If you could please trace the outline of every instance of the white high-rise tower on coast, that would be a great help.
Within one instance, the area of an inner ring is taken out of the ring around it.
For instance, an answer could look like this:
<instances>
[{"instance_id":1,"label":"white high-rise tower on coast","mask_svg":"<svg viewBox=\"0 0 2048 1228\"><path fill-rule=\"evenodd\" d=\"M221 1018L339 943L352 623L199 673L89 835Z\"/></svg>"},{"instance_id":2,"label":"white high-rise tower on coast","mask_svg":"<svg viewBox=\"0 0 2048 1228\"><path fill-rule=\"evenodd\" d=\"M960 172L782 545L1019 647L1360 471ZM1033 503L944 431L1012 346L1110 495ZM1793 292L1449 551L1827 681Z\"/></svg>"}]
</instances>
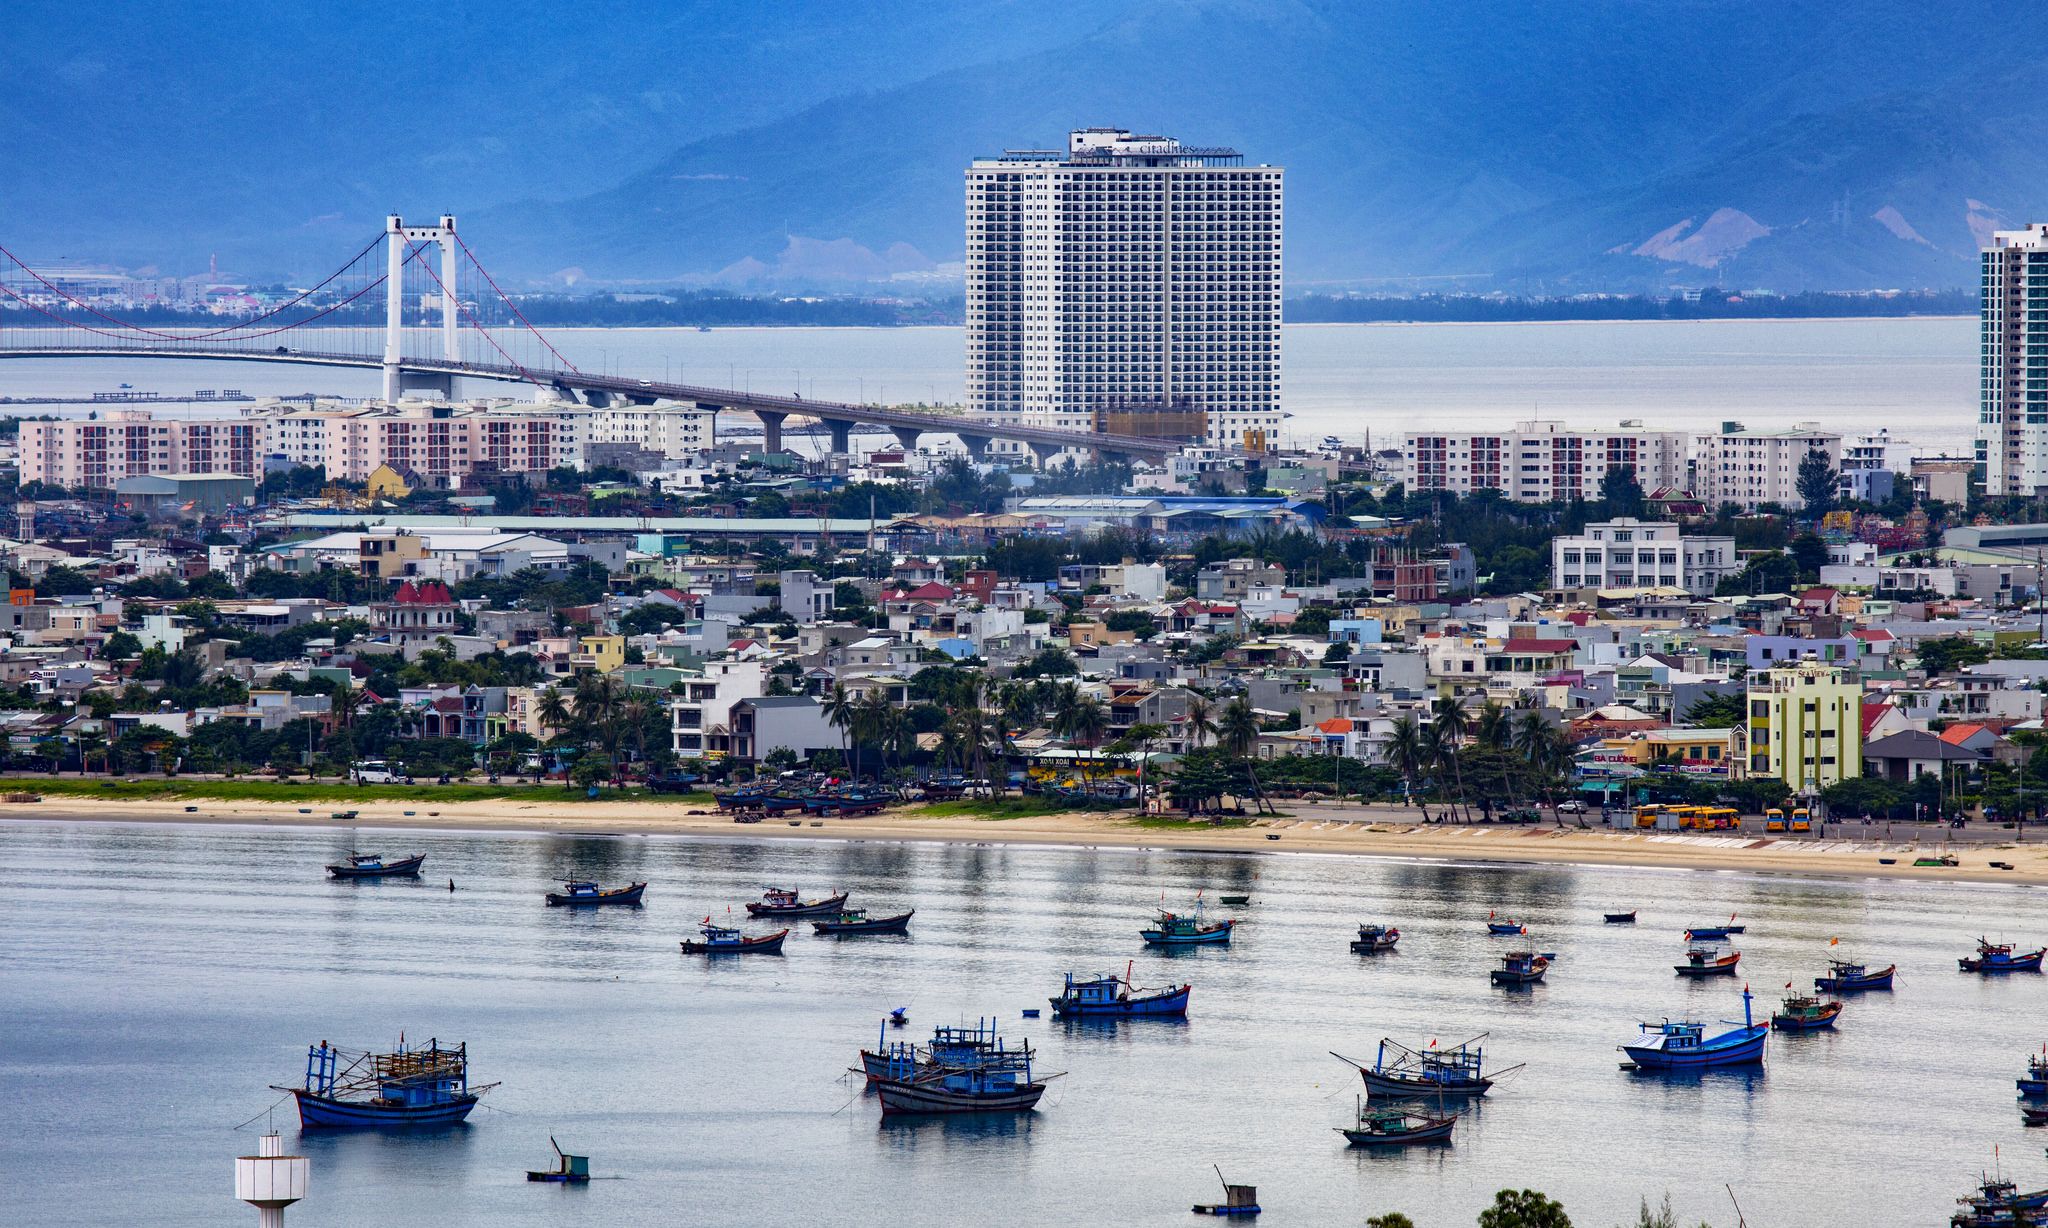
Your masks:
<instances>
[{"instance_id":1,"label":"white high-rise tower on coast","mask_svg":"<svg viewBox=\"0 0 2048 1228\"><path fill-rule=\"evenodd\" d=\"M1984 468L1986 494L2032 496L2048 491L2048 223L2036 223L2023 230L1994 232L1991 245L1982 252L1980 379L1980 417L1976 457Z\"/></svg>"},{"instance_id":2,"label":"white high-rise tower on coast","mask_svg":"<svg viewBox=\"0 0 2048 1228\"><path fill-rule=\"evenodd\" d=\"M1183 435L1218 445L1264 450L1277 442L1280 420L1282 169L1247 165L1236 149L1187 147L1177 140L1114 129L1072 131L1066 150L1017 150L974 162L966 172L966 385L970 409L1016 423L1121 434Z\"/></svg>"}]
</instances>

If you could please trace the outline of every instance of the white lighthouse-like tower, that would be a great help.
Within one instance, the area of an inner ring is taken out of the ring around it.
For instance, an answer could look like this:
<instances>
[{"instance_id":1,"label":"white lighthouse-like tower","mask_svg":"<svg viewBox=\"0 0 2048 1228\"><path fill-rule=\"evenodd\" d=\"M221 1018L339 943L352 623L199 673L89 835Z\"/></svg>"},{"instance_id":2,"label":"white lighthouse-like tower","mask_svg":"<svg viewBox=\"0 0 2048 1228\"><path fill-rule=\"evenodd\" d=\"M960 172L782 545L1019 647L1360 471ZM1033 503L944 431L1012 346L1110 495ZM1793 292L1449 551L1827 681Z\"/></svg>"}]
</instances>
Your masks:
<instances>
[{"instance_id":1,"label":"white lighthouse-like tower","mask_svg":"<svg viewBox=\"0 0 2048 1228\"><path fill-rule=\"evenodd\" d=\"M309 1160L304 1157L283 1154L280 1136L272 1133L261 1136L258 1155L237 1157L235 1173L236 1197L258 1208L260 1228L282 1228L285 1208L306 1196L309 1183Z\"/></svg>"}]
</instances>

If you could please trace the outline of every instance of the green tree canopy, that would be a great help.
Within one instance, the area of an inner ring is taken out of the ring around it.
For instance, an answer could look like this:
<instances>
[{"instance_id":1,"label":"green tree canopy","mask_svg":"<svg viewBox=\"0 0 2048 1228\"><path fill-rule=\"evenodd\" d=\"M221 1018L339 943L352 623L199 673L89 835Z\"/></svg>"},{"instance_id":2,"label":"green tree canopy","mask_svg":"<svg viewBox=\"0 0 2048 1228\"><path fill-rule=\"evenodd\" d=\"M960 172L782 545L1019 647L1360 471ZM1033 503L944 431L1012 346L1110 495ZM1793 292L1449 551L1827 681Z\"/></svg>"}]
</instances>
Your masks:
<instances>
[{"instance_id":1,"label":"green tree canopy","mask_svg":"<svg viewBox=\"0 0 2048 1228\"><path fill-rule=\"evenodd\" d=\"M1561 1204L1534 1190L1504 1190L1497 1192L1493 1205L1481 1212L1478 1218L1478 1228L1571 1228L1571 1223Z\"/></svg>"}]
</instances>

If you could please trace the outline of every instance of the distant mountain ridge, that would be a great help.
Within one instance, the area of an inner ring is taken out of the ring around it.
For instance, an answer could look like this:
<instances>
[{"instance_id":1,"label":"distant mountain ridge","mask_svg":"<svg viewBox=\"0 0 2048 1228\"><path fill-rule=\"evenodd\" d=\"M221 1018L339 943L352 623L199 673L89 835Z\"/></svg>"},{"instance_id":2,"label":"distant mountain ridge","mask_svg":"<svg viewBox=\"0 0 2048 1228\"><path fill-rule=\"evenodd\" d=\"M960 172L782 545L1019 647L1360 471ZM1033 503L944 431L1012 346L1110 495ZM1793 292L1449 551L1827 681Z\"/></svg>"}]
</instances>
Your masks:
<instances>
[{"instance_id":1,"label":"distant mountain ridge","mask_svg":"<svg viewBox=\"0 0 2048 1228\"><path fill-rule=\"evenodd\" d=\"M779 22L729 6L629 4L585 11L455 5L457 40L486 40L471 59L399 47L398 80L420 82L418 100L260 78L220 88L219 63L339 54L347 29L377 30L378 5L263 17L241 35L221 24L176 32L172 14L130 13L117 41L134 52L118 74L162 73L159 87L92 90L114 70L66 58L36 18L25 43L55 58L0 85L0 151L15 164L78 170L9 185L0 241L55 235L62 248L101 242L112 259L203 260L301 275L391 208L456 211L486 263L526 285L675 284L787 290L892 285L918 292L955 289L962 246L962 171L973 156L1059 141L1068 127L1113 123L1239 149L1288 170L1287 261L1290 286L1544 293L1715 285L1782 290L1964 287L1975 283L1976 249L1992 229L2048 217L2048 65L2024 41L1989 37L2032 11L2004 4L1725 0L1555 3L1485 0L1369 5L1339 0L1101 0L1077 5L839 6L795 0ZM48 91L67 72L84 82L98 112ZM145 167L146 185L87 174L108 165ZM221 111L258 116L246 125L190 122ZM420 117L438 118L423 151L408 139ZM542 33L501 46L522 20Z\"/></svg>"}]
</instances>

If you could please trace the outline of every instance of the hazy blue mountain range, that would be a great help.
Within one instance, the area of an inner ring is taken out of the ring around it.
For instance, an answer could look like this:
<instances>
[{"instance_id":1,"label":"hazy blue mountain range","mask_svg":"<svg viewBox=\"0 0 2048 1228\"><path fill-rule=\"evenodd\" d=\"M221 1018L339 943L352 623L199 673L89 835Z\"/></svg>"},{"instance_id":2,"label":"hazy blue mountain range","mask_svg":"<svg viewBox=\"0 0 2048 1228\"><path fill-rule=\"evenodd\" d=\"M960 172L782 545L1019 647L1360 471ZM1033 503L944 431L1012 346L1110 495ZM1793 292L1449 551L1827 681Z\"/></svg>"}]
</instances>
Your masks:
<instances>
[{"instance_id":1,"label":"hazy blue mountain range","mask_svg":"<svg viewBox=\"0 0 2048 1228\"><path fill-rule=\"evenodd\" d=\"M962 5L788 1L770 6L701 3L117 6L90 24L56 4L18 5L0 51L1 241L25 256L200 268L209 253L244 275L314 275L368 239L385 211L460 213L471 243L494 269L526 284L643 283L827 288L884 281L943 288L961 251L961 171L972 156L1061 141L1068 127L1111 123L1221 145L1288 168L1287 260L1291 286L1562 291L1712 284L1780 289L1962 286L1975 282L1975 249L1990 229L2048 217L2048 63L2021 32L2038 19L2022 4L1708 0L1120 0Z\"/></svg>"}]
</instances>

